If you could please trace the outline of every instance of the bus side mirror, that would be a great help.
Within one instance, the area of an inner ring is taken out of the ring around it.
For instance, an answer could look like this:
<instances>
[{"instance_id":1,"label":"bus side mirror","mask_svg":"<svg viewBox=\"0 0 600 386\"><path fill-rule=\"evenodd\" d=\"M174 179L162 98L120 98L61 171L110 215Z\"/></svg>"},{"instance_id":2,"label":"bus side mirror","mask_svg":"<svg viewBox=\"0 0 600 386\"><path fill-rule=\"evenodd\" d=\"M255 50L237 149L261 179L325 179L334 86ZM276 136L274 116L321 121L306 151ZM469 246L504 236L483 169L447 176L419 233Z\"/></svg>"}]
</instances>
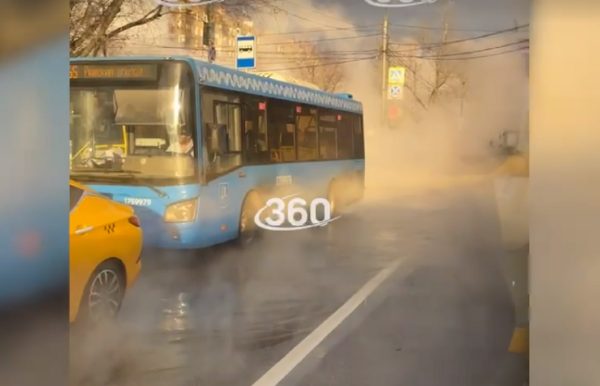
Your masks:
<instances>
[{"instance_id":1,"label":"bus side mirror","mask_svg":"<svg viewBox=\"0 0 600 386\"><path fill-rule=\"evenodd\" d=\"M207 145L209 154L216 154L221 155L227 153L227 133L226 126L222 124L207 124Z\"/></svg>"}]
</instances>

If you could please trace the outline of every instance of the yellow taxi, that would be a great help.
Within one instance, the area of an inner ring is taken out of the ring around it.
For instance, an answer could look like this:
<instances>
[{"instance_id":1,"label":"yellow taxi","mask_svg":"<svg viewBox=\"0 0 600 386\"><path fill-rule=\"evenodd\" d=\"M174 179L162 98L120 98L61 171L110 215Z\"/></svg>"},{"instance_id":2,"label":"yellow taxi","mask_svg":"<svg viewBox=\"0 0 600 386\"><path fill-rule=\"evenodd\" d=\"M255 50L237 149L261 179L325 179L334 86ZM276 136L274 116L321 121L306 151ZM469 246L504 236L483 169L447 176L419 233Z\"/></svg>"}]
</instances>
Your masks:
<instances>
[{"instance_id":1,"label":"yellow taxi","mask_svg":"<svg viewBox=\"0 0 600 386\"><path fill-rule=\"evenodd\" d=\"M98 324L115 317L120 309L126 290L137 280L141 267L141 254L143 234L138 220L131 207L115 202L71 180L70 185L70 224L69 228L70 244L70 322L83 321Z\"/></svg>"}]
</instances>

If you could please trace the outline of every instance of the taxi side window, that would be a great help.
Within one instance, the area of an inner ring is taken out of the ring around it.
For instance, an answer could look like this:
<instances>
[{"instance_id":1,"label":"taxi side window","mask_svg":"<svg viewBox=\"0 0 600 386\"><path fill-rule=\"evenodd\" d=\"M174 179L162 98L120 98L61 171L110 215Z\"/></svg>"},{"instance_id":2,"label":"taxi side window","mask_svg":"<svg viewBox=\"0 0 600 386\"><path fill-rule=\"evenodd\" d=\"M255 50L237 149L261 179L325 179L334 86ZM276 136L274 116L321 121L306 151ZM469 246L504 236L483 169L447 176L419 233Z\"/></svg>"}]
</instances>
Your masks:
<instances>
[{"instance_id":1,"label":"taxi side window","mask_svg":"<svg viewBox=\"0 0 600 386\"><path fill-rule=\"evenodd\" d=\"M72 210L76 206L80 199L83 194L83 190L73 186L70 186L70 210Z\"/></svg>"}]
</instances>

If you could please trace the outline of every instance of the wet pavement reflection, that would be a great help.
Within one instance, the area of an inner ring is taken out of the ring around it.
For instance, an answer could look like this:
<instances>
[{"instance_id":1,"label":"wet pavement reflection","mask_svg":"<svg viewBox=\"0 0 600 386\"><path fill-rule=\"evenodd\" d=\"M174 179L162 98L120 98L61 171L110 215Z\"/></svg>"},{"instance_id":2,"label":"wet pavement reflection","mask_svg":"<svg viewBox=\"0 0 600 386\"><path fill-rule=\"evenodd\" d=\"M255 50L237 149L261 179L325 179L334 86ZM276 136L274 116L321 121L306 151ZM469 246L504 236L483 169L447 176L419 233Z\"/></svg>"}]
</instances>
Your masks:
<instances>
[{"instance_id":1,"label":"wet pavement reflection","mask_svg":"<svg viewBox=\"0 0 600 386\"><path fill-rule=\"evenodd\" d=\"M128 294L117 323L100 331L87 331L71 334L72 385L116 385L250 385L332 313L379 270L400 259L412 261L424 255L438 254L443 247L444 229L453 216L461 214L454 206L465 203L464 187L448 191L430 190L394 195L390 197L372 196L353 208L339 220L324 228L295 232L266 233L255 243L242 249L234 245L224 245L205 250L188 252L145 251L143 271L140 279Z\"/></svg>"}]
</instances>

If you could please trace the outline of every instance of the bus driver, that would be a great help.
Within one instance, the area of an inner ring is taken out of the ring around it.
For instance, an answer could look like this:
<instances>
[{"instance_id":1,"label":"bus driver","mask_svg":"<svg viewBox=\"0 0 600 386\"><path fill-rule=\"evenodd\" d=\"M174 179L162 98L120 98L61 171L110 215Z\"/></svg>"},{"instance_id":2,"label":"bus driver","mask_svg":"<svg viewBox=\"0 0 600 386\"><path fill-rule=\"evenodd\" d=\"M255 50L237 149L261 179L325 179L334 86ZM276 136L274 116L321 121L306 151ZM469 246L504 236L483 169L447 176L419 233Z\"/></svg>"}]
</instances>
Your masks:
<instances>
[{"instance_id":1,"label":"bus driver","mask_svg":"<svg viewBox=\"0 0 600 386\"><path fill-rule=\"evenodd\" d=\"M189 155L193 157L194 155L194 148L193 139L191 135L186 130L181 130L178 134L177 141L172 141L166 151L170 153L181 154L185 154Z\"/></svg>"}]
</instances>

